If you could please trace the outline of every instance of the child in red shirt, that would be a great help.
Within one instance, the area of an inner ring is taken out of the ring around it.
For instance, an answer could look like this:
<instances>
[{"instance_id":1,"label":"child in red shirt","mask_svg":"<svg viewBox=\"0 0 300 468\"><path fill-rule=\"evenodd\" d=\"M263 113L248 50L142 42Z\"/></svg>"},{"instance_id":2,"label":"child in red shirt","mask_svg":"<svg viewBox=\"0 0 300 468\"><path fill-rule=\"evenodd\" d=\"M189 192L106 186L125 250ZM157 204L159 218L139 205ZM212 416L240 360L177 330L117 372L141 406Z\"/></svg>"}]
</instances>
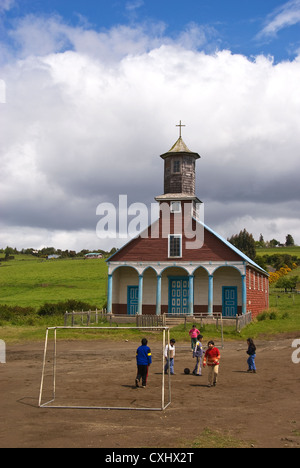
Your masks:
<instances>
[{"instance_id":1,"label":"child in red shirt","mask_svg":"<svg viewBox=\"0 0 300 468\"><path fill-rule=\"evenodd\" d=\"M203 362L203 367L206 367L207 364L209 368L209 377L208 375L209 383L209 387L214 386L216 386L218 377L220 360L220 351L215 346L213 341L209 341L208 344L208 348L205 354Z\"/></svg>"}]
</instances>

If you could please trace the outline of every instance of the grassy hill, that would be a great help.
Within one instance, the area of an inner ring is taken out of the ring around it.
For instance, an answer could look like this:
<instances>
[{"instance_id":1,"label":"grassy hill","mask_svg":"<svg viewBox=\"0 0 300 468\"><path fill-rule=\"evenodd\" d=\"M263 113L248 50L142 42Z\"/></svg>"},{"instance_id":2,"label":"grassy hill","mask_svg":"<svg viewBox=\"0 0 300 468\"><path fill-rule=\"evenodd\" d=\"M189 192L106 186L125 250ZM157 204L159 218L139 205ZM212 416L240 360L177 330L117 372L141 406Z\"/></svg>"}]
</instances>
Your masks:
<instances>
[{"instance_id":1,"label":"grassy hill","mask_svg":"<svg viewBox=\"0 0 300 468\"><path fill-rule=\"evenodd\" d=\"M17 255L14 260L7 262L3 262L0 267L0 304L5 304L11 306L32 307L37 308L47 302L51 303L55 303L72 299L78 300L92 304L101 309L106 302L107 280L107 267L105 261L101 259L86 260L84 259L66 259L48 260L26 255Z\"/></svg>"},{"instance_id":2,"label":"grassy hill","mask_svg":"<svg viewBox=\"0 0 300 468\"><path fill-rule=\"evenodd\" d=\"M293 247L288 247L268 248L258 248L257 247L256 252L258 256L271 255L276 255L274 254L280 255L284 255L284 254L300 257L300 247L298 246L291 246Z\"/></svg>"}]
</instances>

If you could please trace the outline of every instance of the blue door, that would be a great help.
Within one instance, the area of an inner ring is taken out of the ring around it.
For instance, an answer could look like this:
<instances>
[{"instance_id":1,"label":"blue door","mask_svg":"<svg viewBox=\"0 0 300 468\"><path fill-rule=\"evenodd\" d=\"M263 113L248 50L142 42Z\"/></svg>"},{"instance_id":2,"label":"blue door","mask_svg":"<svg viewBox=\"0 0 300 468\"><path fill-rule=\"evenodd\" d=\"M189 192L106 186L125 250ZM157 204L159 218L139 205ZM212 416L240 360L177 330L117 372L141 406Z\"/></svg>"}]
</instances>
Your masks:
<instances>
[{"instance_id":1,"label":"blue door","mask_svg":"<svg viewBox=\"0 0 300 468\"><path fill-rule=\"evenodd\" d=\"M237 287L223 287L223 316L226 317L236 317L237 313Z\"/></svg>"},{"instance_id":2,"label":"blue door","mask_svg":"<svg viewBox=\"0 0 300 468\"><path fill-rule=\"evenodd\" d=\"M128 286L128 291L127 298L128 296L127 305L127 311L128 315L136 315L138 312L138 302L139 290L138 286Z\"/></svg>"},{"instance_id":3,"label":"blue door","mask_svg":"<svg viewBox=\"0 0 300 468\"><path fill-rule=\"evenodd\" d=\"M184 315L188 315L188 309L189 287L189 279L185 277L179 278L169 278L169 314Z\"/></svg>"}]
</instances>

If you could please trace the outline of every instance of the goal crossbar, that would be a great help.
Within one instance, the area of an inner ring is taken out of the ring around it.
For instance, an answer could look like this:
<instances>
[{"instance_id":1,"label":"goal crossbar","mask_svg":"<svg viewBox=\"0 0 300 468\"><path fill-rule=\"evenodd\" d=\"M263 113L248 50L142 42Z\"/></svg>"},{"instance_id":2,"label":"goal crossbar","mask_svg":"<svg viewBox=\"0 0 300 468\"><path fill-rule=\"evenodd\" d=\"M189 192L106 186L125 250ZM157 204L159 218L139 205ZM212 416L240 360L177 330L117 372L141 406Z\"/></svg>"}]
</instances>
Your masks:
<instances>
[{"instance_id":1,"label":"goal crossbar","mask_svg":"<svg viewBox=\"0 0 300 468\"><path fill-rule=\"evenodd\" d=\"M155 327L86 327L80 326L76 327L60 326L55 327L47 327L46 332L41 381L38 406L41 408L64 409L82 409L89 410L93 409L102 410L123 410L146 411L164 411L171 403L171 388L170 365L168 371L168 402L165 401L165 384L164 357L165 344L170 342L170 331L169 327L163 327L159 326ZM163 331L162 362L161 400L161 407L154 408L122 407L98 406L82 406L60 405L55 405L56 395L56 377L57 355L57 330L114 330L116 331L121 329L128 330L138 330ZM49 402L42 403L47 354L48 349L49 331L54 331L53 366L53 393L52 398Z\"/></svg>"}]
</instances>

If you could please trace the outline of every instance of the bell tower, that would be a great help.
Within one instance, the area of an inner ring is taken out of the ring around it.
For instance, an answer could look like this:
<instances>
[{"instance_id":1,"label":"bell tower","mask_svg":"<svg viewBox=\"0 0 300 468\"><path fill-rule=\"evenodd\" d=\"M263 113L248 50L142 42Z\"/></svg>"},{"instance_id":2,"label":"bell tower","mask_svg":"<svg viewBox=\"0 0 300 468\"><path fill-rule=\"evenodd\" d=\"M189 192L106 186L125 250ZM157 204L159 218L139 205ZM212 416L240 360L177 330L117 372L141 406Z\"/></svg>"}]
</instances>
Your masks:
<instances>
[{"instance_id":1,"label":"bell tower","mask_svg":"<svg viewBox=\"0 0 300 468\"><path fill-rule=\"evenodd\" d=\"M182 139L182 127L184 127L181 122L176 126L180 128L179 138L169 151L161 155L161 157L164 161L164 194L156 198L156 201L160 202L167 201L173 202L194 201L198 203L201 201L195 196L195 176L196 160L200 158L200 154L190 151Z\"/></svg>"}]
</instances>

